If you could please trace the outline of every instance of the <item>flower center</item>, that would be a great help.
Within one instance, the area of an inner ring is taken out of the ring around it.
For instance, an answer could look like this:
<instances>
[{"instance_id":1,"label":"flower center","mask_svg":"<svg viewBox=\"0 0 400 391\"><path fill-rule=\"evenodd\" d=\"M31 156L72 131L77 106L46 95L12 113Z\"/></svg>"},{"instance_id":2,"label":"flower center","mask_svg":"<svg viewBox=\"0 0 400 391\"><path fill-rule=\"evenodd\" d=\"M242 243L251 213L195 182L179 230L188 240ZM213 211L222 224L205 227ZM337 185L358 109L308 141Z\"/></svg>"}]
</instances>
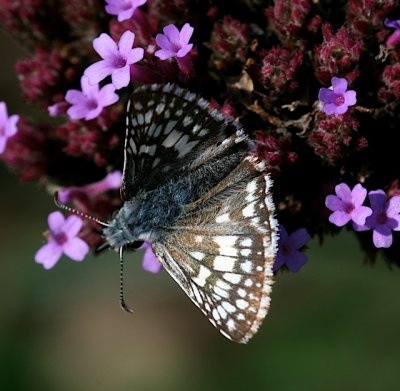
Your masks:
<instances>
[{"instance_id":1,"label":"flower center","mask_svg":"<svg viewBox=\"0 0 400 391\"><path fill-rule=\"evenodd\" d=\"M86 105L88 109L89 110L93 110L97 109L98 105L98 104L97 100L93 99L89 99L86 103Z\"/></svg>"},{"instance_id":2,"label":"flower center","mask_svg":"<svg viewBox=\"0 0 400 391\"><path fill-rule=\"evenodd\" d=\"M126 59L121 56L119 56L114 58L113 65L116 68L121 68L125 67L127 62Z\"/></svg>"},{"instance_id":3,"label":"flower center","mask_svg":"<svg viewBox=\"0 0 400 391\"><path fill-rule=\"evenodd\" d=\"M65 244L68 240L68 239L67 235L63 232L57 233L53 233L52 231L51 235L53 238L57 243L57 244L61 245Z\"/></svg>"},{"instance_id":4,"label":"flower center","mask_svg":"<svg viewBox=\"0 0 400 391\"><path fill-rule=\"evenodd\" d=\"M336 106L340 106L344 104L345 100L344 96L341 94L335 94L334 99L333 97L333 102Z\"/></svg>"},{"instance_id":5,"label":"flower center","mask_svg":"<svg viewBox=\"0 0 400 391\"><path fill-rule=\"evenodd\" d=\"M283 256L287 257L288 255L289 257L292 252L292 249L290 245L291 244L286 244L282 245L281 249Z\"/></svg>"},{"instance_id":6,"label":"flower center","mask_svg":"<svg viewBox=\"0 0 400 391\"><path fill-rule=\"evenodd\" d=\"M387 214L383 211L382 211L378 213L377 217L377 221L379 225L385 225L387 223L388 219Z\"/></svg>"},{"instance_id":7,"label":"flower center","mask_svg":"<svg viewBox=\"0 0 400 391\"><path fill-rule=\"evenodd\" d=\"M344 211L346 214L350 214L354 209L354 205L351 203L345 203L344 207Z\"/></svg>"}]
</instances>

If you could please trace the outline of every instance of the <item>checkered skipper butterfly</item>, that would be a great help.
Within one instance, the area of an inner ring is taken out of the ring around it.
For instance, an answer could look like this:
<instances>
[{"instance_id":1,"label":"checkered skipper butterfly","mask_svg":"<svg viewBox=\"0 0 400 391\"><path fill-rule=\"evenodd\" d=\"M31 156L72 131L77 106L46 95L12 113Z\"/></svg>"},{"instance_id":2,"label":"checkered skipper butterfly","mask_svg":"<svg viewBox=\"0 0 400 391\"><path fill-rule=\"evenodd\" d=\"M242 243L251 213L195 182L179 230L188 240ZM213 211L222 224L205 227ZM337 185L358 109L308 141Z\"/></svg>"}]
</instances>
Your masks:
<instances>
[{"instance_id":1,"label":"checkered skipper butterfly","mask_svg":"<svg viewBox=\"0 0 400 391\"><path fill-rule=\"evenodd\" d=\"M268 311L273 274L272 269L277 247L277 223L274 217L274 207L270 193L271 179L263 172L266 164L250 154L252 144L236 122L211 109L206 101L172 84L139 87L135 90L128 105L123 178L121 193L124 204L103 231L107 245L122 253L123 247L131 245L137 247L144 241L150 242L157 257L167 271L222 334L232 340L245 343L254 335Z\"/></svg>"}]
</instances>

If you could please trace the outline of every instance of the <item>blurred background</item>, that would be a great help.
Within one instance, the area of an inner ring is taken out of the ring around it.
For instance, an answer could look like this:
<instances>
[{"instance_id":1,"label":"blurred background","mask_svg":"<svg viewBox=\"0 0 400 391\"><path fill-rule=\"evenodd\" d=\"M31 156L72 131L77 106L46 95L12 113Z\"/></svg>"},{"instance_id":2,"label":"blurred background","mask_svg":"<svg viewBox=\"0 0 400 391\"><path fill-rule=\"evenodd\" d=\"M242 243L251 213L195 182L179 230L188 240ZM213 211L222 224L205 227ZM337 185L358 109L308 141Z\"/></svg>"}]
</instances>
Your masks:
<instances>
[{"instance_id":1,"label":"blurred background","mask_svg":"<svg viewBox=\"0 0 400 391\"><path fill-rule=\"evenodd\" d=\"M126 299L136 312L132 315L124 313L118 306L118 255L110 252L97 257L91 256L79 264L63 257L54 269L47 271L33 261L34 254L44 241L42 233L47 227L47 214L55 209L51 197L36 185L19 183L16 177L0 164L0 235L1 239L0 284L1 315L0 330L0 390L7 390L210 390L338 390L400 390L400 341L400 289L398 269L390 270L381 259L373 266L364 264L354 234L344 232L335 238L327 238L321 247L317 240L311 241L307 253L310 262L298 273L279 273L274 287L271 310L258 334L245 346L234 344L219 335L167 274L151 275L141 269L141 252L126 256ZM0 68L0 100L7 103L11 115L30 110L21 99L14 67L15 60L24 54L11 38L0 32L1 63Z\"/></svg>"}]
</instances>

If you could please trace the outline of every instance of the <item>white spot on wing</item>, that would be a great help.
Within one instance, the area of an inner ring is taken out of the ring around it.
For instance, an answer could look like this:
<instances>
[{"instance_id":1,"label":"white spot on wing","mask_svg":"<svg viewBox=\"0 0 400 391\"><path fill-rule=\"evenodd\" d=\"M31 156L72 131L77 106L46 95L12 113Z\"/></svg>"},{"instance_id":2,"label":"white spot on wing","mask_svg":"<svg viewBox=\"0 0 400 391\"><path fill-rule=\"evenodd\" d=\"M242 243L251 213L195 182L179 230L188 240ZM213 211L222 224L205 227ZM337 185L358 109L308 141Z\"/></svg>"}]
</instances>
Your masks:
<instances>
[{"instance_id":1,"label":"white spot on wing","mask_svg":"<svg viewBox=\"0 0 400 391\"><path fill-rule=\"evenodd\" d=\"M171 120L169 121L168 121L164 129L164 134L167 135L173 130L177 123L177 121ZM175 132L179 133L180 136L181 134L182 133L175 130L173 133ZM171 147L177 140L177 139L170 145Z\"/></svg>"},{"instance_id":2,"label":"white spot on wing","mask_svg":"<svg viewBox=\"0 0 400 391\"><path fill-rule=\"evenodd\" d=\"M205 266L201 265L197 276L192 278L193 281L198 285L203 287L206 283L207 278L211 275L211 271L207 268Z\"/></svg>"},{"instance_id":3,"label":"white spot on wing","mask_svg":"<svg viewBox=\"0 0 400 391\"><path fill-rule=\"evenodd\" d=\"M225 280L234 284L238 284L241 280L241 276L240 274L230 273L225 273L224 272L223 277Z\"/></svg>"},{"instance_id":4,"label":"white spot on wing","mask_svg":"<svg viewBox=\"0 0 400 391\"><path fill-rule=\"evenodd\" d=\"M190 255L194 258L200 261L205 257L205 254L201 252L195 251L197 252L191 252Z\"/></svg>"},{"instance_id":5,"label":"white spot on wing","mask_svg":"<svg viewBox=\"0 0 400 391\"><path fill-rule=\"evenodd\" d=\"M240 264L241 269L246 273L251 273L252 269L252 262L250 261L245 261Z\"/></svg>"},{"instance_id":6,"label":"white spot on wing","mask_svg":"<svg viewBox=\"0 0 400 391\"><path fill-rule=\"evenodd\" d=\"M217 223L229 222L230 220L229 213L225 213L225 214L218 216L217 217L215 220Z\"/></svg>"},{"instance_id":7,"label":"white spot on wing","mask_svg":"<svg viewBox=\"0 0 400 391\"><path fill-rule=\"evenodd\" d=\"M181 136L182 134L182 133L176 130L173 130L168 136L162 143L162 144L165 148L169 148L173 146Z\"/></svg>"},{"instance_id":8,"label":"white spot on wing","mask_svg":"<svg viewBox=\"0 0 400 391\"><path fill-rule=\"evenodd\" d=\"M235 264L235 259L233 258L228 257L224 256L216 256L213 263L214 269L220 271L232 272L234 268Z\"/></svg>"},{"instance_id":9,"label":"white spot on wing","mask_svg":"<svg viewBox=\"0 0 400 391\"><path fill-rule=\"evenodd\" d=\"M236 307L234 306L230 303L226 301L223 301L222 304L223 308L229 313L237 312L236 311Z\"/></svg>"}]
</instances>

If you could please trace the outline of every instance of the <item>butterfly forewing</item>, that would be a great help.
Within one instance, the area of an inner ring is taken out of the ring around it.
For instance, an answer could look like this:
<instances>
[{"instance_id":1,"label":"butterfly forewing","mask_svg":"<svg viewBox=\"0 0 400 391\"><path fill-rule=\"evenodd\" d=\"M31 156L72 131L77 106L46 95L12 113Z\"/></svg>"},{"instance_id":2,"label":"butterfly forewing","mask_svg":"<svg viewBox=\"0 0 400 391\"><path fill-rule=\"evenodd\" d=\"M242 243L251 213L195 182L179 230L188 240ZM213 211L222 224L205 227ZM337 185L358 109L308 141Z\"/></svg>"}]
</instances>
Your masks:
<instances>
[{"instance_id":1,"label":"butterfly forewing","mask_svg":"<svg viewBox=\"0 0 400 391\"><path fill-rule=\"evenodd\" d=\"M219 145L226 139L228 128L232 127L221 114L209 108L207 102L192 93L175 86L168 84L164 86L156 85L149 87L140 87L134 92L128 105L126 137L125 142L125 159L121 195L124 200L129 200L139 191L150 190L176 175L178 171L190 166L212 146Z\"/></svg>"},{"instance_id":2,"label":"butterfly forewing","mask_svg":"<svg viewBox=\"0 0 400 391\"><path fill-rule=\"evenodd\" d=\"M267 176L261 175L252 159L246 158L241 165L205 197L202 203L188 206L187 214L177 221L176 225L161 243L154 243L153 248L166 269L180 285L191 299L224 335L237 342L246 342L257 330L268 311L272 281L272 269L276 248L276 222L273 215L273 207L269 192L270 180Z\"/></svg>"}]
</instances>

